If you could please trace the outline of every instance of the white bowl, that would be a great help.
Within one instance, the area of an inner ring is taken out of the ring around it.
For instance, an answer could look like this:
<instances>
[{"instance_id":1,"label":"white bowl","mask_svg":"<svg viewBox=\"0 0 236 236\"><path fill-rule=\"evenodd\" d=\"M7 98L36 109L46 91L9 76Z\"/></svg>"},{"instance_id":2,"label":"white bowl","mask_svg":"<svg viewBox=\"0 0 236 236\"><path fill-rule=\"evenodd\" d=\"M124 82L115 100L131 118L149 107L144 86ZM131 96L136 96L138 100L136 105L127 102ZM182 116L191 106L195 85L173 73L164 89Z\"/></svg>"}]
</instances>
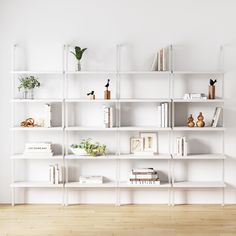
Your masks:
<instances>
[{"instance_id":1,"label":"white bowl","mask_svg":"<svg viewBox=\"0 0 236 236\"><path fill-rule=\"evenodd\" d=\"M74 155L81 156L88 156L87 151L86 153L85 149L79 148L71 148L71 150Z\"/></svg>"}]
</instances>

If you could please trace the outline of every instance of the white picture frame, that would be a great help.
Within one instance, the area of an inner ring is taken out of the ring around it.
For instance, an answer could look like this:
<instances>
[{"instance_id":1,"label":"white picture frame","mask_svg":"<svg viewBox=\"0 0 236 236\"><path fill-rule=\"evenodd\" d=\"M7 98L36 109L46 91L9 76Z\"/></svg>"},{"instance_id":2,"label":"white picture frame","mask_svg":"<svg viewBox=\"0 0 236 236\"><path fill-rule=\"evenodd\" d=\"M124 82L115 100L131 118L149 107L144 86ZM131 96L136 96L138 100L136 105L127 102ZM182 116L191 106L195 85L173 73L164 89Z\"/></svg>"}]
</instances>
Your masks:
<instances>
[{"instance_id":1,"label":"white picture frame","mask_svg":"<svg viewBox=\"0 0 236 236\"><path fill-rule=\"evenodd\" d=\"M145 152L150 152L157 153L157 133L143 132L141 134L140 132L140 137L142 138L144 143L143 144L144 149L142 150Z\"/></svg>"},{"instance_id":2,"label":"white picture frame","mask_svg":"<svg viewBox=\"0 0 236 236\"><path fill-rule=\"evenodd\" d=\"M144 142L143 138L137 138L131 137L130 140L130 153L133 154L143 152L144 148L144 145L143 147Z\"/></svg>"}]
</instances>

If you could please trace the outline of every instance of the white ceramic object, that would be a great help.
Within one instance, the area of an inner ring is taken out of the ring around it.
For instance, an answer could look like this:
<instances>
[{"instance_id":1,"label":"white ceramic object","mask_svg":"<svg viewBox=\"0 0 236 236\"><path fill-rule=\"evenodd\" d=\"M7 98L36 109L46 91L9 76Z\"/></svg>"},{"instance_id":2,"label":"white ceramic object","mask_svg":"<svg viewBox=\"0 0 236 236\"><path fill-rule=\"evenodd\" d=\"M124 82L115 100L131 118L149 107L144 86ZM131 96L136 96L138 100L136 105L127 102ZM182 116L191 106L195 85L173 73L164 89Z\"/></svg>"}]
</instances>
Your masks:
<instances>
[{"instance_id":1,"label":"white ceramic object","mask_svg":"<svg viewBox=\"0 0 236 236\"><path fill-rule=\"evenodd\" d=\"M71 150L74 155L81 156L88 156L87 151L86 153L85 149L79 148L71 148Z\"/></svg>"}]
</instances>

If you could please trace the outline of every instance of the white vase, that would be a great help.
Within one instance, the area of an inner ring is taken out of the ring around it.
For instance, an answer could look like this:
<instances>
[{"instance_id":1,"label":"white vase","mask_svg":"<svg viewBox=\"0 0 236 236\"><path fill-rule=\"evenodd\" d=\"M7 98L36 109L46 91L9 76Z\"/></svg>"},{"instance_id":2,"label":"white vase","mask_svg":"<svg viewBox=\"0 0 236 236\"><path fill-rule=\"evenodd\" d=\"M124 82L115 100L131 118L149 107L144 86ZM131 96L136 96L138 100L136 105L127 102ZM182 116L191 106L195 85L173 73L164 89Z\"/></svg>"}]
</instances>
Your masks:
<instances>
[{"instance_id":1,"label":"white vase","mask_svg":"<svg viewBox=\"0 0 236 236\"><path fill-rule=\"evenodd\" d=\"M81 71L81 62L82 61L78 60L77 65L77 70L80 71Z\"/></svg>"},{"instance_id":2,"label":"white vase","mask_svg":"<svg viewBox=\"0 0 236 236\"><path fill-rule=\"evenodd\" d=\"M81 156L88 156L87 151L86 153L85 149L79 148L71 148L71 150L74 155Z\"/></svg>"}]
</instances>

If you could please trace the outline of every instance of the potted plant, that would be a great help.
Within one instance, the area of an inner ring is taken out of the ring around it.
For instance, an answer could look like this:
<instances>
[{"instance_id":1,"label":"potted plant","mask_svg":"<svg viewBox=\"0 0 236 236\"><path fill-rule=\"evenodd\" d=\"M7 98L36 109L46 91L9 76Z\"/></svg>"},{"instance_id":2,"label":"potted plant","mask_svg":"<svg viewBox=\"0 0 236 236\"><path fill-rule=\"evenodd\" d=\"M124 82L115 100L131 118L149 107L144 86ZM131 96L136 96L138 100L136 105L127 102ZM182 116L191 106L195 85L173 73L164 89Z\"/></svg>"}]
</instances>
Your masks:
<instances>
[{"instance_id":1,"label":"potted plant","mask_svg":"<svg viewBox=\"0 0 236 236\"><path fill-rule=\"evenodd\" d=\"M75 46L75 52L71 51L71 52L75 57L77 60L77 64L78 62L77 66L77 70L80 71L81 71L81 61L83 54L87 49L88 48L83 48L82 50L79 46Z\"/></svg>"},{"instance_id":2,"label":"potted plant","mask_svg":"<svg viewBox=\"0 0 236 236\"><path fill-rule=\"evenodd\" d=\"M37 77L33 76L27 76L19 79L20 83L18 87L18 88L20 92L23 88L23 99L32 99L34 98L33 89L37 87L40 87L40 82L39 82Z\"/></svg>"},{"instance_id":3,"label":"potted plant","mask_svg":"<svg viewBox=\"0 0 236 236\"><path fill-rule=\"evenodd\" d=\"M87 155L94 156L105 155L106 149L106 145L102 144L102 145L98 142L93 143L91 140L92 139L84 139L79 143L81 144L72 144L71 146L71 150L73 154L81 156Z\"/></svg>"}]
</instances>

